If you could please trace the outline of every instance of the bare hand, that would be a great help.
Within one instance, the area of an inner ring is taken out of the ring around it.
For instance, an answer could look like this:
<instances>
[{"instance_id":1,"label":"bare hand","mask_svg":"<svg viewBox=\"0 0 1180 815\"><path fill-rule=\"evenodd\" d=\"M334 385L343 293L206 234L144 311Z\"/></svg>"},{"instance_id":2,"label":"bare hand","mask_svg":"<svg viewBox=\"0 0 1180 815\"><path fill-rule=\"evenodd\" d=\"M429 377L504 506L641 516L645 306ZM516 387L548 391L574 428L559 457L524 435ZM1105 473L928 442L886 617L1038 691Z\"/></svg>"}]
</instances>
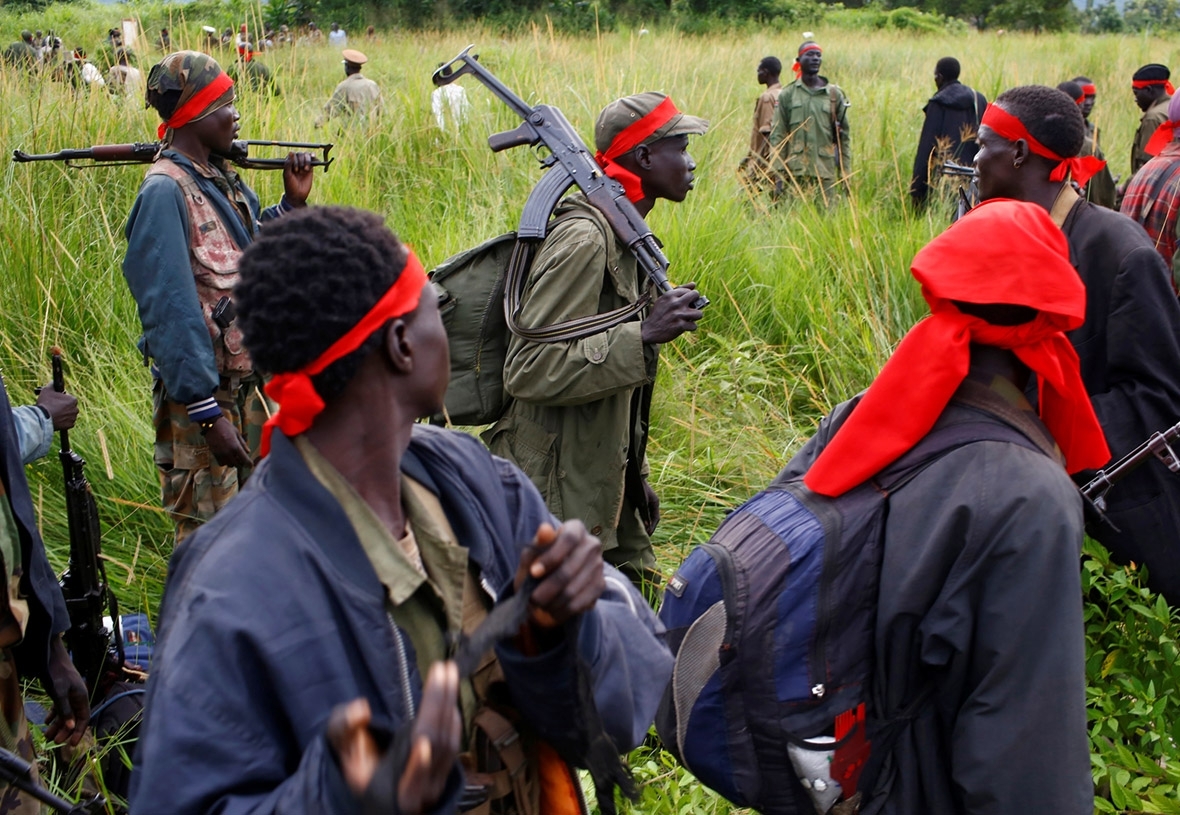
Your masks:
<instances>
[{"instance_id":1,"label":"bare hand","mask_svg":"<svg viewBox=\"0 0 1180 815\"><path fill-rule=\"evenodd\" d=\"M205 440L218 463L223 466L250 466L252 462L247 444L241 434L223 414L217 419L215 423L205 434Z\"/></svg>"},{"instance_id":2,"label":"bare hand","mask_svg":"<svg viewBox=\"0 0 1180 815\"><path fill-rule=\"evenodd\" d=\"M648 519L644 524L645 531L650 536L653 534L660 520L660 499L645 477L643 485L648 511Z\"/></svg>"},{"instance_id":3,"label":"bare hand","mask_svg":"<svg viewBox=\"0 0 1180 815\"><path fill-rule=\"evenodd\" d=\"M327 726L327 739L337 755L346 782L353 793L359 796L367 789L378 767L380 755L376 742L368 728L371 718L371 710L367 699L359 698L349 703L338 705L331 712Z\"/></svg>"},{"instance_id":4,"label":"bare hand","mask_svg":"<svg viewBox=\"0 0 1180 815\"><path fill-rule=\"evenodd\" d=\"M68 743L72 746L77 746L85 732L90 720L90 711L86 685L71 660L60 635L51 640L47 668L46 690L53 701L53 709L47 717L46 738L60 744Z\"/></svg>"},{"instance_id":5,"label":"bare hand","mask_svg":"<svg viewBox=\"0 0 1180 815\"><path fill-rule=\"evenodd\" d=\"M54 431L67 430L74 426L78 415L78 409L76 397L66 392L57 392L50 383L38 389L36 404L48 411Z\"/></svg>"},{"instance_id":6,"label":"bare hand","mask_svg":"<svg viewBox=\"0 0 1180 815\"><path fill-rule=\"evenodd\" d=\"M534 539L534 545L522 553L515 580L515 586L518 590L528 574L540 581L531 594L530 621L538 627L549 629L560 626L570 619L592 609L605 588L601 542L587 531L580 520L566 521L557 531L550 524L542 524Z\"/></svg>"},{"instance_id":7,"label":"bare hand","mask_svg":"<svg viewBox=\"0 0 1180 815\"><path fill-rule=\"evenodd\" d=\"M641 325L641 338L644 343L655 344L669 342L687 331L696 331L696 323L702 316L702 311L693 306L699 296L695 282L676 287L658 297L655 301L650 312Z\"/></svg>"},{"instance_id":8,"label":"bare hand","mask_svg":"<svg viewBox=\"0 0 1180 815\"><path fill-rule=\"evenodd\" d=\"M413 728L409 757L398 784L398 807L401 812L413 815L433 809L445 791L447 782L460 751L462 724L458 701L459 687L458 669L454 662L432 664L422 694L422 700Z\"/></svg>"},{"instance_id":9,"label":"bare hand","mask_svg":"<svg viewBox=\"0 0 1180 815\"><path fill-rule=\"evenodd\" d=\"M284 165L283 177L285 196L290 205L297 208L305 207L313 185L314 173L311 163L314 157L311 153L303 152L290 152Z\"/></svg>"}]
</instances>

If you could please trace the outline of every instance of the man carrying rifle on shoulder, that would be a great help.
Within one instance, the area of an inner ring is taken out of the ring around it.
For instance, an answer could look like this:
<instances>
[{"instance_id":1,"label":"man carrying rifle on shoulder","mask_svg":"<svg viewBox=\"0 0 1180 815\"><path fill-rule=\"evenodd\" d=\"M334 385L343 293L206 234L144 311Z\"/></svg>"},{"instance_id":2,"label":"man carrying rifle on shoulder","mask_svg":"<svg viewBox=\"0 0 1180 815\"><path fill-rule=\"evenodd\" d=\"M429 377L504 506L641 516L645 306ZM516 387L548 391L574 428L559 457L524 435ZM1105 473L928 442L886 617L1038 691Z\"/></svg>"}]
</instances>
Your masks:
<instances>
[{"instance_id":1,"label":"man carrying rifle on shoulder","mask_svg":"<svg viewBox=\"0 0 1180 815\"><path fill-rule=\"evenodd\" d=\"M267 411L260 383L233 319L232 290L238 279L238 259L263 222L305 205L312 186L311 154L290 153L283 173L285 193L280 203L262 211L257 196L218 155L228 153L239 128L232 81L210 56L189 50L172 53L150 70L145 98L164 120L158 131L164 146L143 182L126 227L128 250L122 268L137 304L143 328L141 351L151 360L156 437L154 459L162 477L163 504L175 523L177 544L230 500L252 469Z\"/></svg>"},{"instance_id":2,"label":"man carrying rifle on shoulder","mask_svg":"<svg viewBox=\"0 0 1180 815\"><path fill-rule=\"evenodd\" d=\"M660 345L694 329L702 313L695 305L698 295L692 282L665 293L635 319L582 339L559 342L536 342L512 336L504 374L505 389L513 399L504 417L486 434L492 451L515 462L527 473L557 517L579 517L602 542L605 559L642 588L657 579L650 537L659 519L659 500L647 481L646 447L650 404ZM518 322L524 328L535 329L612 310L637 301L647 281L627 247L615 239L605 218L578 193L559 206L526 280ZM709 122L678 111L669 96L649 91L614 101L601 112L595 128L596 158L606 174L620 182L641 216L646 217L659 199L682 202L692 188L696 164L688 152L688 136L705 134Z\"/></svg>"},{"instance_id":3,"label":"man carrying rifle on shoulder","mask_svg":"<svg viewBox=\"0 0 1180 815\"><path fill-rule=\"evenodd\" d=\"M87 690L66 649L62 636L70 625L59 583L46 557L24 472L21 445L6 391L0 379L0 570L6 587L6 602L0 603L0 746L36 765L21 695L21 678L36 677L54 702L45 736L52 741L77 746L90 720ZM40 813L40 803L16 789L0 787L0 814Z\"/></svg>"}]
</instances>

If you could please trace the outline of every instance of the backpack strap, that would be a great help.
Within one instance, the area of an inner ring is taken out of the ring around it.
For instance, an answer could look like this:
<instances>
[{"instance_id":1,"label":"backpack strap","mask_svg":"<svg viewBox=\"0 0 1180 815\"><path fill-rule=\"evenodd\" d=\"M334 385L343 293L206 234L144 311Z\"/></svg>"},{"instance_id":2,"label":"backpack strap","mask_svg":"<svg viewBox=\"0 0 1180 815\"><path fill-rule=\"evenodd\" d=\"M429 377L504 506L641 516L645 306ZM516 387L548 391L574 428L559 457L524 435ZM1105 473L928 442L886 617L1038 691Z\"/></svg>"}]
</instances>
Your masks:
<instances>
[{"instance_id":1,"label":"backpack strap","mask_svg":"<svg viewBox=\"0 0 1180 815\"><path fill-rule=\"evenodd\" d=\"M635 317L652 302L651 286L634 302L607 312L581 317L534 329L521 326L517 320L523 304L523 290L540 242L518 239L510 259L505 282L505 320L512 333L528 341L550 343L574 340L598 334ZM560 215L551 222L547 234L558 224L579 218L593 222L604 232L608 256L613 253L615 242L613 231L603 227L602 221L589 212L576 211Z\"/></svg>"}]
</instances>

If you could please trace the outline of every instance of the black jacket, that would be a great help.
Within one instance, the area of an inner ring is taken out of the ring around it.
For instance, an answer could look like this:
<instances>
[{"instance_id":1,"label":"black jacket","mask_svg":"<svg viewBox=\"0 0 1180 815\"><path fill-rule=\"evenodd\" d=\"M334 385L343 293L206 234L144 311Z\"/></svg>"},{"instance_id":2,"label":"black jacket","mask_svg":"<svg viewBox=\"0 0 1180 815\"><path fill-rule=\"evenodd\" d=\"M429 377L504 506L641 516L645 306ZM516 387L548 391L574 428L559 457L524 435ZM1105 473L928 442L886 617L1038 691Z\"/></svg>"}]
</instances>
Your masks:
<instances>
[{"instance_id":1,"label":"black jacket","mask_svg":"<svg viewBox=\"0 0 1180 815\"><path fill-rule=\"evenodd\" d=\"M928 173L930 156L935 149L940 138L950 139L947 157L957 163L970 166L974 161L979 143L973 138L965 142L960 139L964 131L969 128L970 133L977 133L980 120L987 106L987 101L984 95L962 84L956 80L940 89L928 102L924 109L925 119L915 160L910 192L916 204L923 204L929 193Z\"/></svg>"},{"instance_id":2,"label":"black jacket","mask_svg":"<svg viewBox=\"0 0 1180 815\"><path fill-rule=\"evenodd\" d=\"M29 616L23 641L15 648L18 671L22 677L43 677L46 669L49 645L53 636L65 632L69 627L68 615L57 578L47 559L44 544L40 536L11 415L11 407L2 380L0 380L0 454L4 458L0 475L19 532L24 572L20 586L28 601Z\"/></svg>"},{"instance_id":3,"label":"black jacket","mask_svg":"<svg viewBox=\"0 0 1180 815\"><path fill-rule=\"evenodd\" d=\"M1180 422L1180 307L1170 285L1170 272L1140 225L1120 214L1079 199L1061 226L1070 245L1071 259L1086 286L1087 300L1085 324L1068 335L1080 358L1081 374L1114 458L1122 457L1153 434ZM1171 473L1159 460L1152 460L1113 487L1108 496L1109 517L1122 532L1105 531L1097 537L1121 562L1147 563L1151 587L1165 596L1172 605L1180 607L1180 475Z\"/></svg>"}]
</instances>

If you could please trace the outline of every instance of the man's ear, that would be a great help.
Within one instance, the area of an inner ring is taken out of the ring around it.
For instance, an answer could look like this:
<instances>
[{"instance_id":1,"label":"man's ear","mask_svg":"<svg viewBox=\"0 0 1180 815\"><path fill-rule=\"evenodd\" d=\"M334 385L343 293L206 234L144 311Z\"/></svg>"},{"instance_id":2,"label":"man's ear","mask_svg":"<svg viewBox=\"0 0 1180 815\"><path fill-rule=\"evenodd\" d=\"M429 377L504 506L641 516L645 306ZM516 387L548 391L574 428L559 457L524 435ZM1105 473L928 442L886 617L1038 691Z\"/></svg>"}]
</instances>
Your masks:
<instances>
[{"instance_id":1,"label":"man's ear","mask_svg":"<svg viewBox=\"0 0 1180 815\"><path fill-rule=\"evenodd\" d=\"M641 144L632 151L632 155L638 168L645 170L650 169L651 165L651 153L649 145L645 144Z\"/></svg>"},{"instance_id":2,"label":"man's ear","mask_svg":"<svg viewBox=\"0 0 1180 815\"><path fill-rule=\"evenodd\" d=\"M1013 158L1014 166L1022 165L1032 154L1027 140L1022 138L1016 140L1013 144Z\"/></svg>"},{"instance_id":3,"label":"man's ear","mask_svg":"<svg viewBox=\"0 0 1180 815\"><path fill-rule=\"evenodd\" d=\"M413 349L408 338L407 323L400 317L394 319L386 326L382 346L386 356L394 370L400 373L407 374L413 370Z\"/></svg>"}]
</instances>

